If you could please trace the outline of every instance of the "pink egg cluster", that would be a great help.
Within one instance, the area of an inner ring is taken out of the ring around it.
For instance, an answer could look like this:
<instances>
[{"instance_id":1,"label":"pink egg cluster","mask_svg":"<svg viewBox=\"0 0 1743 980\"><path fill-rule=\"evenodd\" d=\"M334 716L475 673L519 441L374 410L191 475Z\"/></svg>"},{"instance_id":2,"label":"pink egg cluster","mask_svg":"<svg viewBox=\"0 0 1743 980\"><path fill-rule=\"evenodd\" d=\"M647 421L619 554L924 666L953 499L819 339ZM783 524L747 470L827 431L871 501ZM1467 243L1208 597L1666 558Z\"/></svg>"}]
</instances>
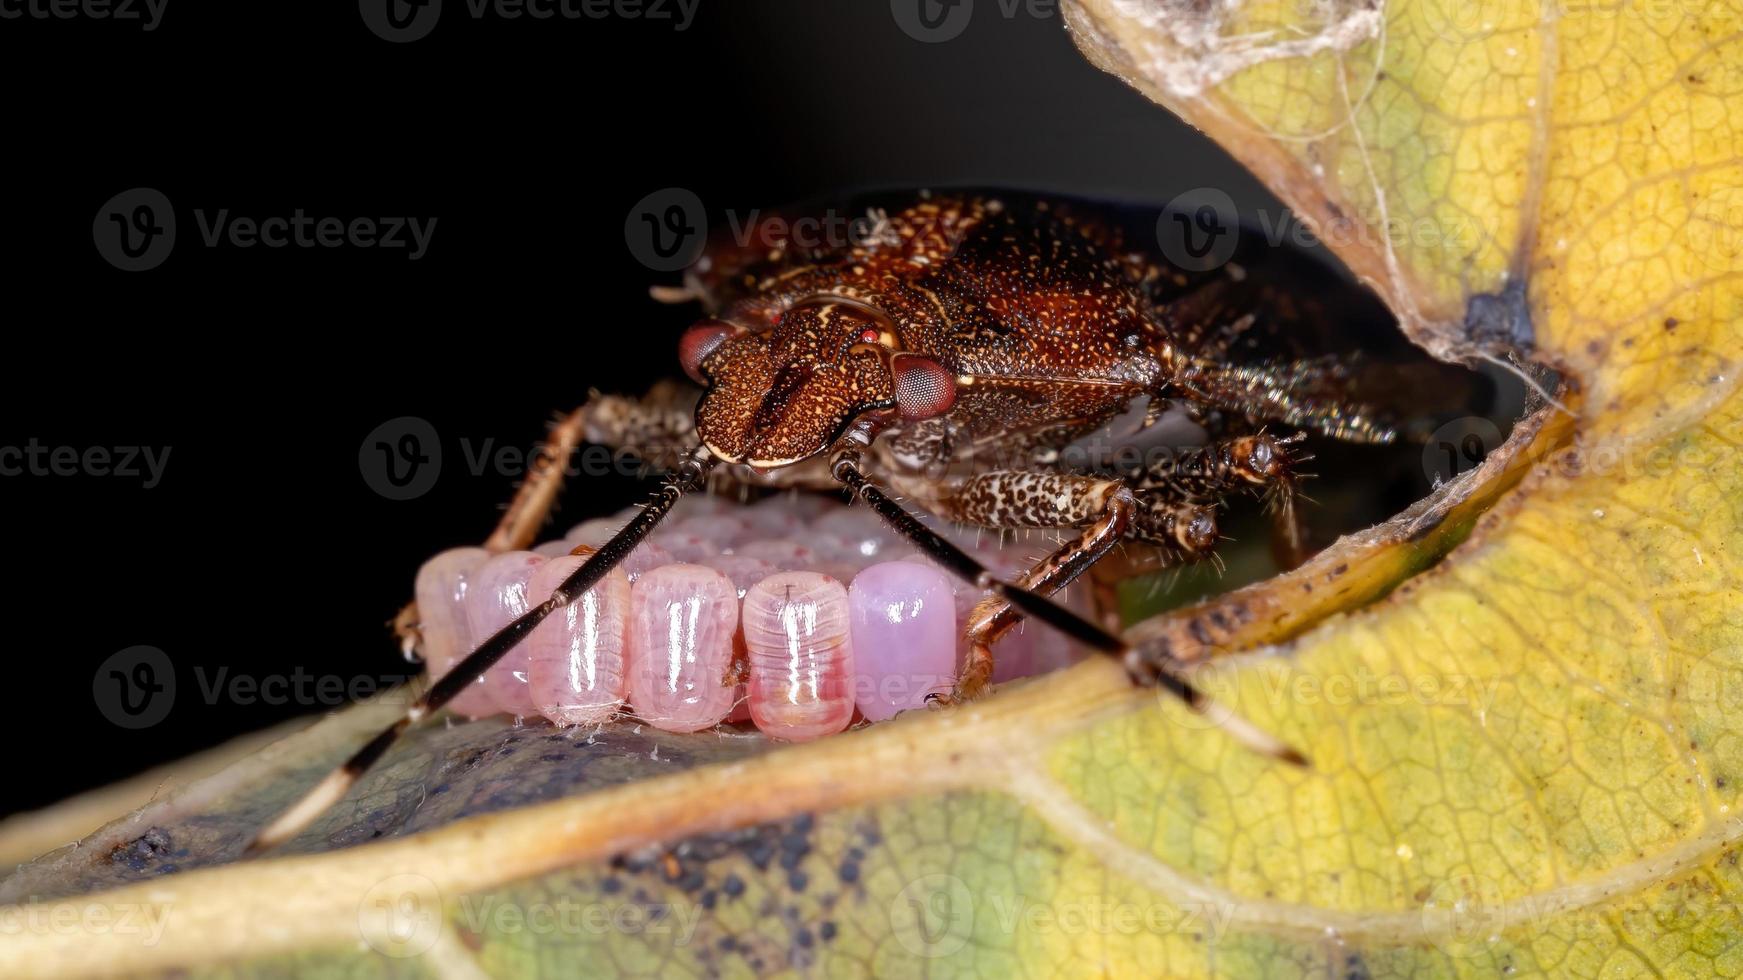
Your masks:
<instances>
[{"instance_id":1,"label":"pink egg cluster","mask_svg":"<svg viewBox=\"0 0 1743 980\"><path fill-rule=\"evenodd\" d=\"M470 718L504 712L569 725L599 724L623 712L666 731L687 732L748 720L768 736L797 742L835 733L860 719L875 722L923 705L928 693L950 691L965 651L961 628L982 594L922 559L869 511L825 498L786 494L746 507L709 497L685 498L649 540L589 592L542 624L451 705ZM446 672L481 640L544 599L586 559L572 551L600 547L634 511L577 525L564 538L524 551L491 555L479 548L457 548L432 557L417 574L416 590L425 658L434 677ZM998 681L1051 670L1074 659L1069 642L1042 626L1020 627L994 645ZM995 548L995 536L940 528L1000 574L1014 578L1040 548L1030 545Z\"/></svg>"}]
</instances>

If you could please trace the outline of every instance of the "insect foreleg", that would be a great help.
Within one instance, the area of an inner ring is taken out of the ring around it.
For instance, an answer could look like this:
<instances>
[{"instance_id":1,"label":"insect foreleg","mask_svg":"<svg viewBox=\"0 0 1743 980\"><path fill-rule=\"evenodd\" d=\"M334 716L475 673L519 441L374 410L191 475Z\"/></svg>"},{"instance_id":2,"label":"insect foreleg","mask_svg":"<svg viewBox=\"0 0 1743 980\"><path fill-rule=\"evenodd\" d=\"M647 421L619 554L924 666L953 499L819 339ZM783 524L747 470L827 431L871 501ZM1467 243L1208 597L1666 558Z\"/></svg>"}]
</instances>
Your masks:
<instances>
[{"instance_id":1,"label":"insect foreleg","mask_svg":"<svg viewBox=\"0 0 1743 980\"><path fill-rule=\"evenodd\" d=\"M1305 530L1295 505L1300 464L1312 458L1296 451L1301 434L1282 438L1263 432L1225 439L1203 446L1146 459L1142 468L1127 477L1133 486L1140 488L1171 488L1190 498L1205 501L1248 488L1265 492L1272 533L1273 552L1282 568L1294 568L1306 558ZM1168 526L1191 528L1181 521L1198 519L1182 514L1172 517L1153 508L1148 519L1167 544L1177 539Z\"/></svg>"},{"instance_id":2,"label":"insect foreleg","mask_svg":"<svg viewBox=\"0 0 1743 980\"><path fill-rule=\"evenodd\" d=\"M597 398L560 419L552 428L545 442L529 465L527 474L483 547L493 554L530 548L554 511L563 487L570 458L586 436L588 416Z\"/></svg>"}]
</instances>

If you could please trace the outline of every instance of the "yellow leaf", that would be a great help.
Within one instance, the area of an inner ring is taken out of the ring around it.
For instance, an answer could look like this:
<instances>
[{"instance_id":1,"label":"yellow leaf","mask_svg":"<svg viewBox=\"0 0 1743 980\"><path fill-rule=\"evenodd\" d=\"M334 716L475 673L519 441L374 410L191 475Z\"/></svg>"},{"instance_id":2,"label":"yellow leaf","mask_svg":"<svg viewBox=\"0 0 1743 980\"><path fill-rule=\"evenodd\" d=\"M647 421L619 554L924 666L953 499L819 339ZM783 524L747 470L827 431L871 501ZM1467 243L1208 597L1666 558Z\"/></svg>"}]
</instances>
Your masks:
<instances>
[{"instance_id":1,"label":"yellow leaf","mask_svg":"<svg viewBox=\"0 0 1743 980\"><path fill-rule=\"evenodd\" d=\"M163 821L204 809L234 823L261 817L377 720L366 707L99 834L95 846L19 872L0 915L0 966L8 975L172 969L478 973L672 973L1263 975L1740 973L1743 964L1737 848L1743 736L1743 401L1735 392L1743 297L1743 16L1734 5L1687 0L1525 4L1455 0L1225 4L1156 0L1074 0L1066 17L1085 53L1230 147L1384 295L1415 339L1443 356L1495 356L1505 345L1563 373L1565 407L1525 426L1489 466L1410 515L1294 574L1133 630L1205 657L1197 679L1238 712L1308 751L1314 769L1297 772L1246 753L1174 705L1128 689L1117 667L1098 661L955 711L908 718L805 747L745 753L666 774L639 763L581 795L497 812L357 849L203 868L78 898L95 872ZM355 795L333 825L369 828L372 813L411 804L385 793ZM105 927L54 921L106 912ZM1445 561L1397 585L1454 543Z\"/></svg>"}]
</instances>

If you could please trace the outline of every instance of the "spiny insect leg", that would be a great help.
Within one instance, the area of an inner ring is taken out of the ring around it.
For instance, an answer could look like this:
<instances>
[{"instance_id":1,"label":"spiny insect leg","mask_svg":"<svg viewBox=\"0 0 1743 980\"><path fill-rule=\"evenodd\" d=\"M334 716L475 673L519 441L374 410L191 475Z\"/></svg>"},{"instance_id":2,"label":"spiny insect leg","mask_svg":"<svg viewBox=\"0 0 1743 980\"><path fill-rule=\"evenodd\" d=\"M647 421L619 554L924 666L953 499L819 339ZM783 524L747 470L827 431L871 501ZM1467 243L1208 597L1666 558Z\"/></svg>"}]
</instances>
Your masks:
<instances>
[{"instance_id":1,"label":"spiny insect leg","mask_svg":"<svg viewBox=\"0 0 1743 980\"><path fill-rule=\"evenodd\" d=\"M1216 441L1208 445L1152 458L1128 478L1133 486L1143 489L1166 488L1202 502L1247 488L1264 492L1271 528L1272 550L1281 567L1294 568L1306 559L1305 528L1295 505L1300 464L1311 458L1297 452L1302 433L1283 438L1261 431ZM1163 514L1152 514L1151 523L1161 527Z\"/></svg>"},{"instance_id":2,"label":"spiny insect leg","mask_svg":"<svg viewBox=\"0 0 1743 980\"><path fill-rule=\"evenodd\" d=\"M1212 720L1228 735L1259 754L1304 767L1308 762L1299 752L1214 703L1184 677L1178 665L1168 663L1164 657L1144 656L1118 637L1041 595L995 578L983 564L929 528L864 476L860 468L860 452L851 448L838 452L832 461L830 472L892 527L941 566L966 581L990 591L1023 613L1100 652L1119 657L1135 683L1162 688L1190 709Z\"/></svg>"},{"instance_id":3,"label":"spiny insect leg","mask_svg":"<svg viewBox=\"0 0 1743 980\"><path fill-rule=\"evenodd\" d=\"M994 472L975 477L944 502L941 515L964 523L990 526L1065 527L1082 522L1073 514L1046 505L1061 499L1094 509L1092 521L1076 536L1036 563L1018 581L1019 588L1050 597L1088 570L1124 537L1135 513L1134 493L1118 481L1025 472ZM984 600L974 608L965 629L969 655L952 693L932 698L940 703L957 703L977 696L991 680L995 663L990 646L1016 626L1023 616L1007 601L996 597ZM1029 524L1013 520L1018 514L1029 517ZM1038 507L1019 506L1019 500L1042 505Z\"/></svg>"},{"instance_id":4,"label":"spiny insect leg","mask_svg":"<svg viewBox=\"0 0 1743 980\"><path fill-rule=\"evenodd\" d=\"M1347 368L1330 358L1234 365L1195 359L1178 364L1170 382L1190 397L1222 410L1241 413L1254 419L1277 421L1346 441L1385 444L1396 440L1398 431L1356 401L1339 395L1347 385Z\"/></svg>"},{"instance_id":5,"label":"spiny insect leg","mask_svg":"<svg viewBox=\"0 0 1743 980\"><path fill-rule=\"evenodd\" d=\"M532 547L540 531L551 517L563 488L567 466L575 450L586 437L587 419L594 400L563 417L551 430L544 444L531 462L526 476L483 547L493 554Z\"/></svg>"},{"instance_id":6,"label":"spiny insect leg","mask_svg":"<svg viewBox=\"0 0 1743 980\"><path fill-rule=\"evenodd\" d=\"M683 494L701 488L714 461L702 449L692 450L673 478L660 488L644 509L555 589L549 599L504 626L435 683L396 720L260 832L247 848L250 853L270 848L298 834L341 797L377 761L410 725L444 706L517 645L546 618L587 592L651 533Z\"/></svg>"}]
</instances>

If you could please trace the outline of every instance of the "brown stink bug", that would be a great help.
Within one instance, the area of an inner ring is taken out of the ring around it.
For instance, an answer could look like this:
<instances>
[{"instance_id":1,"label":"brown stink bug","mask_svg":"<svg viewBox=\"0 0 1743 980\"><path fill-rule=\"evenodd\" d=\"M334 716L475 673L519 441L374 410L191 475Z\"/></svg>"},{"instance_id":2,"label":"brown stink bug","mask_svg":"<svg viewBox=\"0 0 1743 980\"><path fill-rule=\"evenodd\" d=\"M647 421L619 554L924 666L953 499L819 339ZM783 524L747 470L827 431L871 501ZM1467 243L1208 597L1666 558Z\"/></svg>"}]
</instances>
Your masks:
<instances>
[{"instance_id":1,"label":"brown stink bug","mask_svg":"<svg viewBox=\"0 0 1743 980\"><path fill-rule=\"evenodd\" d=\"M672 474L645 508L539 604L491 636L418 699L405 714L259 835L256 846L269 846L294 834L345 792L409 725L446 704L548 617L592 588L651 532L681 496L719 480L755 487L847 488L938 565L991 593L966 624L969 656L946 703L977 696L992 677L991 643L1027 616L1123 661L1135 683L1160 686L1197 711L1208 703L1164 652L1139 648L1048 599L1124 541L1146 543L1175 564L1213 557L1222 498L1245 490L1268 493L1284 541L1299 541L1292 502L1305 433L1358 442L1390 442L1396 429L1352 397L1352 362L1291 351L1291 292L1311 284L1271 282L1247 272L1240 252L1219 268L1189 273L1156 253L1156 220L1080 203L1008 193L922 193L855 202L859 233L809 247L752 239L712 245L667 299L700 300L707 315L678 340L678 362L702 391L663 386L645 399L597 396L557 427L547 461L582 440L634 449ZM948 521L989 528L1057 528L1077 531L1013 582L1000 581L976 559L916 518L909 504ZM1121 467L1069 449L1139 403L1147 425L1169 415L1185 418L1204 435L1199 445L1143 455ZM562 468L546 466L526 482L487 548L525 548L555 499ZM1221 711L1221 728L1258 751L1300 763L1295 751Z\"/></svg>"}]
</instances>

